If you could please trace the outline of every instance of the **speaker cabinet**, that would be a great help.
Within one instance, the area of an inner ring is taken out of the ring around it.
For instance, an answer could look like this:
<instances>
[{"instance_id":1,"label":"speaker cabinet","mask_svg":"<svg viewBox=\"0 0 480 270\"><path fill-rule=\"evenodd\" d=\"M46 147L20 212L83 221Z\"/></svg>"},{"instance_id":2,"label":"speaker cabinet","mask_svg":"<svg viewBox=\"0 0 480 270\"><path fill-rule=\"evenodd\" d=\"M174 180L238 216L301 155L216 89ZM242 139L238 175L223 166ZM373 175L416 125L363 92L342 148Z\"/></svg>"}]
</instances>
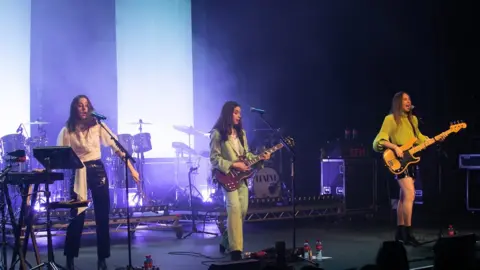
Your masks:
<instances>
[{"instance_id":1,"label":"speaker cabinet","mask_svg":"<svg viewBox=\"0 0 480 270\"><path fill-rule=\"evenodd\" d=\"M365 210L370 209L374 210L376 205L376 188L377 164L375 159L367 158L350 159L321 159L321 189L320 193L323 195L330 194L344 198L346 210Z\"/></svg>"},{"instance_id":2,"label":"speaker cabinet","mask_svg":"<svg viewBox=\"0 0 480 270\"><path fill-rule=\"evenodd\" d=\"M468 211L480 211L480 196L478 196L478 195L480 191L480 170L472 170L468 169L467 171L466 169L466 207Z\"/></svg>"}]
</instances>

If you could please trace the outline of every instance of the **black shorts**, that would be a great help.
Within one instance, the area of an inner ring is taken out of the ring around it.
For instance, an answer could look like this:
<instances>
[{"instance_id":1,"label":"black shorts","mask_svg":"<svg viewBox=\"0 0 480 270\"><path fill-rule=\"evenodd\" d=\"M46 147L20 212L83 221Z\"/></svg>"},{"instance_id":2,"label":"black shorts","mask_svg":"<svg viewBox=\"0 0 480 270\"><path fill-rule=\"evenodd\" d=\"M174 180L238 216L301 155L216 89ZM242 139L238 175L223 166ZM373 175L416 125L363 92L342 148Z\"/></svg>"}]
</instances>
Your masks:
<instances>
[{"instance_id":1,"label":"black shorts","mask_svg":"<svg viewBox=\"0 0 480 270\"><path fill-rule=\"evenodd\" d=\"M402 178L410 177L414 179L416 178L416 177L419 173L419 166L417 165L410 165L403 173L396 175L395 176L395 180L404 179Z\"/></svg>"}]
</instances>

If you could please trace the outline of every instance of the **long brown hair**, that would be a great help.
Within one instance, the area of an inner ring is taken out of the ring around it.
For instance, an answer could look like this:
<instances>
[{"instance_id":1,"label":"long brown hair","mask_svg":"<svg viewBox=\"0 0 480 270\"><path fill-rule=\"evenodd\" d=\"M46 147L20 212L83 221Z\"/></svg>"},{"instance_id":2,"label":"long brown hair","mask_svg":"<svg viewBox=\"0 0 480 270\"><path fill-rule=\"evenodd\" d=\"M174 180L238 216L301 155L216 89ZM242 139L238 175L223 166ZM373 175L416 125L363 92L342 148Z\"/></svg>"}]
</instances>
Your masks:
<instances>
[{"instance_id":1,"label":"long brown hair","mask_svg":"<svg viewBox=\"0 0 480 270\"><path fill-rule=\"evenodd\" d=\"M403 114L402 106L403 96L404 94L409 96L408 93L404 92L405 91L401 91L399 92L398 92L393 96L391 108L391 113L392 113L396 123L397 123L397 127L401 122L401 117ZM412 110L410 110L407 115L407 116L409 120L411 124L412 122L412 116L413 118Z\"/></svg>"},{"instance_id":2,"label":"long brown hair","mask_svg":"<svg viewBox=\"0 0 480 270\"><path fill-rule=\"evenodd\" d=\"M88 104L88 113L89 113L85 122L87 125L88 129L93 126L97 124L96 120L89 114L94 111L94 108L89 98L85 95L77 95L72 101L70 107L70 114L68 119L66 123L67 128L70 133L72 133L76 131L76 127L79 121L77 109L77 105L79 101L81 98L85 98L87 100Z\"/></svg>"},{"instance_id":3,"label":"long brown hair","mask_svg":"<svg viewBox=\"0 0 480 270\"><path fill-rule=\"evenodd\" d=\"M233 125L233 113L236 107L241 107L240 104L234 101L227 101L222 107L220 115L212 129L216 129L220 133L222 141L227 141L228 137L231 133L231 129L234 128L241 143L244 147L243 134L244 136L241 118L238 125Z\"/></svg>"}]
</instances>

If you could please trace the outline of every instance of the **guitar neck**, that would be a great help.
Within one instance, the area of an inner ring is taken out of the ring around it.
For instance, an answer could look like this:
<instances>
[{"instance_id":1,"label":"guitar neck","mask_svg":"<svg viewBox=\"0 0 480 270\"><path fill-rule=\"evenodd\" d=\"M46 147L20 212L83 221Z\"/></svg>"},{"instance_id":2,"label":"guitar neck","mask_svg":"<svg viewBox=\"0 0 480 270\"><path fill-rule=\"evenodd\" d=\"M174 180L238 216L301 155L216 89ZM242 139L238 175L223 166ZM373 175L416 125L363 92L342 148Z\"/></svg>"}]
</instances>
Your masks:
<instances>
[{"instance_id":1,"label":"guitar neck","mask_svg":"<svg viewBox=\"0 0 480 270\"><path fill-rule=\"evenodd\" d=\"M260 156L259 155L251 159L246 161L246 165L249 166L251 166L257 163L261 160ZM277 144L277 145L262 152L267 152L271 154L277 151L283 147L283 144Z\"/></svg>"},{"instance_id":2,"label":"guitar neck","mask_svg":"<svg viewBox=\"0 0 480 270\"><path fill-rule=\"evenodd\" d=\"M419 152L425 149L438 141L443 137L445 137L451 134L452 133L451 129L446 131L439 134L433 138L428 139L424 142L412 148L409 152L412 154Z\"/></svg>"}]
</instances>

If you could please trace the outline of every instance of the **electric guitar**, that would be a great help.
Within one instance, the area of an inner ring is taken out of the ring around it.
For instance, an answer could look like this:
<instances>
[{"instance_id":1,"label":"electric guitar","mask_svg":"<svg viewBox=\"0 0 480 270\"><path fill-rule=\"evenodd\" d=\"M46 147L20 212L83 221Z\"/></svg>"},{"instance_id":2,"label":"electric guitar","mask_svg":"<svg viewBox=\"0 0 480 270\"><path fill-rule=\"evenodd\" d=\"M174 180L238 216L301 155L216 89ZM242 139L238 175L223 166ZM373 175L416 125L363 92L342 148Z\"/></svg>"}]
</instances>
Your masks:
<instances>
[{"instance_id":1,"label":"electric guitar","mask_svg":"<svg viewBox=\"0 0 480 270\"><path fill-rule=\"evenodd\" d=\"M389 149L385 150L383 154L383 159L385 164L392 173L396 175L403 173L411 164L415 164L420 161L420 157L416 157L415 154L425 149L429 146L435 143L441 139L448 136L452 133L456 133L461 130L467 128L467 123L456 122L451 124L449 129L441 133L433 138L428 139L424 142L416 146L413 146L417 139L418 138L413 138L404 145L399 148L403 151L403 158L398 158L393 150Z\"/></svg>"},{"instance_id":2,"label":"electric guitar","mask_svg":"<svg viewBox=\"0 0 480 270\"><path fill-rule=\"evenodd\" d=\"M255 174L257 170L252 169L242 172L238 170L232 168L229 173L225 174L217 169L214 170L214 177L218 182L221 185L229 192L237 190L240 186L242 181L251 177ZM236 162L244 162L249 168L262 160L259 155L248 161L245 156L241 156ZM285 144L280 143L262 152L267 154L267 152L271 154L283 148ZM293 147L294 143L293 138L286 138L285 141L289 146Z\"/></svg>"}]
</instances>

